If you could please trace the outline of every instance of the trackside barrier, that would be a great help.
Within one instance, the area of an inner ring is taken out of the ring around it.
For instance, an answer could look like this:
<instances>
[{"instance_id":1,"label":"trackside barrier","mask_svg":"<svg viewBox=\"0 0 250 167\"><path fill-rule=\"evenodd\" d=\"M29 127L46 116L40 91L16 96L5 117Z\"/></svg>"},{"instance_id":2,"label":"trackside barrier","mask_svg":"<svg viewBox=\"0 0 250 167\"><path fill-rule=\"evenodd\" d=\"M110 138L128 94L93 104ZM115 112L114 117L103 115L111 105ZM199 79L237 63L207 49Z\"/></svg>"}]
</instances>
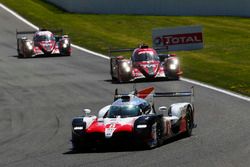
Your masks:
<instances>
[{"instance_id":1,"label":"trackside barrier","mask_svg":"<svg viewBox=\"0 0 250 167\"><path fill-rule=\"evenodd\" d=\"M69 12L76 13L85 13L108 14L131 14L154 15L181 15L218 16L241 16L250 17L250 0L206 0L208 1L200 0L71 0L46 0L46 1L54 4L64 9Z\"/></svg>"}]
</instances>

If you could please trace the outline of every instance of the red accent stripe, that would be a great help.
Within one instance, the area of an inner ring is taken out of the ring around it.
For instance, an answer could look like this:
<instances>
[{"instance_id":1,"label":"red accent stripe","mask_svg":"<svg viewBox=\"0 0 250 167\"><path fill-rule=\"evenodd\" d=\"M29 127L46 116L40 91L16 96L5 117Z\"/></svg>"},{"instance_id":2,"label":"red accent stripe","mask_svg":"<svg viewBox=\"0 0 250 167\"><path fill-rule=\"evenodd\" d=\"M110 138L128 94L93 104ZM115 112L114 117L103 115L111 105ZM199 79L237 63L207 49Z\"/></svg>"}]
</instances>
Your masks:
<instances>
[{"instance_id":1,"label":"red accent stripe","mask_svg":"<svg viewBox=\"0 0 250 167\"><path fill-rule=\"evenodd\" d=\"M145 99L149 94L153 93L154 89L154 87L150 87L145 89L144 89L138 92L137 95L140 99L141 98Z\"/></svg>"},{"instance_id":2,"label":"red accent stripe","mask_svg":"<svg viewBox=\"0 0 250 167\"><path fill-rule=\"evenodd\" d=\"M185 132L187 128L186 125L187 127L186 120L187 119L183 118L181 119L180 128L180 133Z\"/></svg>"}]
</instances>

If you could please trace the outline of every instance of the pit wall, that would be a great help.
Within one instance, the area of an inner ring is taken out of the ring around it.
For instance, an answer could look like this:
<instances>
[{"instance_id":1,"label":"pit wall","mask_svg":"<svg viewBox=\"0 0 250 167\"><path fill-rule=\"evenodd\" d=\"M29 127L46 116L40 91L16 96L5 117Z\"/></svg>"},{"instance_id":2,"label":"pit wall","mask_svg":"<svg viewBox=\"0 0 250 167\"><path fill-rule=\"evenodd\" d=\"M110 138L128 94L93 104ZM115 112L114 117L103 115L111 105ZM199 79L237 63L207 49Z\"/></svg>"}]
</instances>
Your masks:
<instances>
[{"instance_id":1,"label":"pit wall","mask_svg":"<svg viewBox=\"0 0 250 167\"><path fill-rule=\"evenodd\" d=\"M198 16L239 16L250 17L250 0L45 0L58 6L69 12L76 13L83 13L106 14L132 14L155 15L175 15Z\"/></svg>"}]
</instances>

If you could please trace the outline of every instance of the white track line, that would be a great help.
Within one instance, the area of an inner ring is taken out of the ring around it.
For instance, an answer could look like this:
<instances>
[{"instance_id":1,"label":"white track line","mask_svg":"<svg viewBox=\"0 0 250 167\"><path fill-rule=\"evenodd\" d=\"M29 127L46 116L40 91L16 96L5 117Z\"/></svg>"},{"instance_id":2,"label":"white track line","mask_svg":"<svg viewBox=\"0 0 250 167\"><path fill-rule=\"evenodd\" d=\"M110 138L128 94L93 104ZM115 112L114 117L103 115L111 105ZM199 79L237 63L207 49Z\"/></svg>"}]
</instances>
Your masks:
<instances>
[{"instance_id":1,"label":"white track line","mask_svg":"<svg viewBox=\"0 0 250 167\"><path fill-rule=\"evenodd\" d=\"M181 78L181 80L186 82L201 86L206 88L211 89L215 91L229 95L243 100L250 101L250 97L246 96L245 96L228 91L223 89L217 88L213 86L208 85L200 82L185 78ZM40 28L36 26L18 14L1 3L0 2L0 7L7 11L13 15L17 18L25 23L31 27L37 30ZM92 51L76 45L72 44L72 48L73 47L77 49L88 53L102 58L109 59L111 59L108 56Z\"/></svg>"},{"instance_id":2,"label":"white track line","mask_svg":"<svg viewBox=\"0 0 250 167\"><path fill-rule=\"evenodd\" d=\"M228 91L229 90L220 89L222 88L217 88L213 86L205 84L200 82L185 78L181 78L181 80L187 82L197 85L210 89L214 90L215 91L229 95L240 99L245 100L250 102L250 97L246 96L243 96L243 95Z\"/></svg>"},{"instance_id":3,"label":"white track line","mask_svg":"<svg viewBox=\"0 0 250 167\"><path fill-rule=\"evenodd\" d=\"M17 18L31 27L37 30L40 28L36 26L21 16L7 7L5 6L1 3L0 2L0 7L7 11L13 15Z\"/></svg>"},{"instance_id":4,"label":"white track line","mask_svg":"<svg viewBox=\"0 0 250 167\"><path fill-rule=\"evenodd\" d=\"M72 44L72 48L73 47L77 49L91 54L102 58L110 60L109 59L111 58L107 56L93 51L87 49L79 46L77 45Z\"/></svg>"}]
</instances>

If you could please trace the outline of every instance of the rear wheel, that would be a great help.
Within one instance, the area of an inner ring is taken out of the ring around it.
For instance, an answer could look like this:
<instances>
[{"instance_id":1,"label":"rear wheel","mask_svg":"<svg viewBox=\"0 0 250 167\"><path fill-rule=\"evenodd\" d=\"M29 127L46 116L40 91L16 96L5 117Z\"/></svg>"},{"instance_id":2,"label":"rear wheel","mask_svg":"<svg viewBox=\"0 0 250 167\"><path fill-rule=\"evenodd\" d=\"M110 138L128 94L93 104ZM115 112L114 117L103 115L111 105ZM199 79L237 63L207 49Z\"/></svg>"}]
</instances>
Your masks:
<instances>
[{"instance_id":1,"label":"rear wheel","mask_svg":"<svg viewBox=\"0 0 250 167\"><path fill-rule=\"evenodd\" d=\"M116 80L115 79L113 72L112 58L111 57L110 64L110 73L112 81Z\"/></svg>"},{"instance_id":2,"label":"rear wheel","mask_svg":"<svg viewBox=\"0 0 250 167\"><path fill-rule=\"evenodd\" d=\"M186 136L189 137L192 135L193 124L192 111L191 107L190 106L187 108L186 119Z\"/></svg>"}]
</instances>

